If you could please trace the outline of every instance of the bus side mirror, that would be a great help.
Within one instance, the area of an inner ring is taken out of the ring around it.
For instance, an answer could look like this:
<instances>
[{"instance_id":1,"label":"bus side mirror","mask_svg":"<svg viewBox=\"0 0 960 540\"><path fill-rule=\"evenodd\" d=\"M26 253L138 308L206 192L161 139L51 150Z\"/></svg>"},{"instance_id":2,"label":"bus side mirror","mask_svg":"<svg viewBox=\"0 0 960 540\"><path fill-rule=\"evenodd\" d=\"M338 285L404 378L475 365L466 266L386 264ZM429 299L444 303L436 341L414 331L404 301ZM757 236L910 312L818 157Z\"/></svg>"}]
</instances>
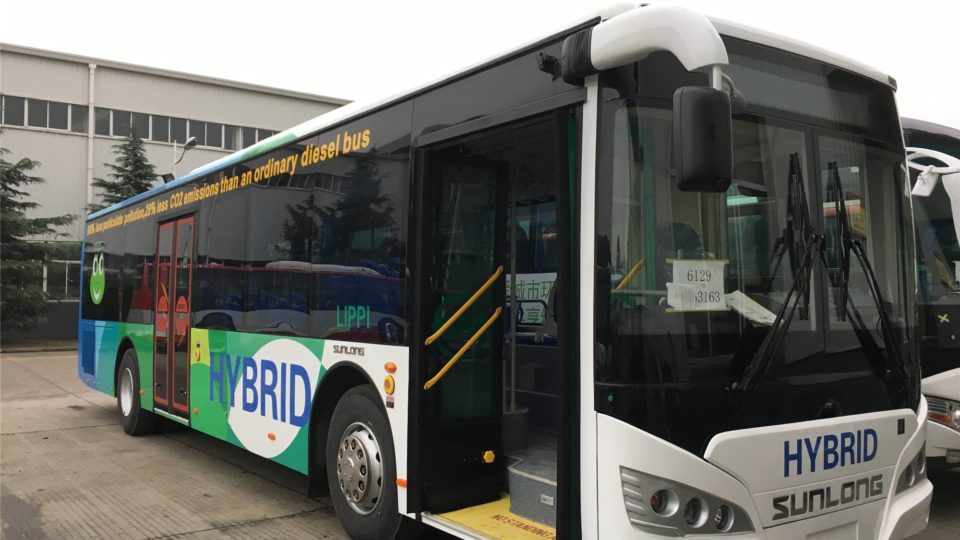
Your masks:
<instances>
[{"instance_id":1,"label":"bus side mirror","mask_svg":"<svg viewBox=\"0 0 960 540\"><path fill-rule=\"evenodd\" d=\"M725 192L731 183L732 171L732 118L730 97L725 91L701 86L688 86L677 89L673 96L673 153L675 181L679 190L691 192Z\"/></svg>"}]
</instances>

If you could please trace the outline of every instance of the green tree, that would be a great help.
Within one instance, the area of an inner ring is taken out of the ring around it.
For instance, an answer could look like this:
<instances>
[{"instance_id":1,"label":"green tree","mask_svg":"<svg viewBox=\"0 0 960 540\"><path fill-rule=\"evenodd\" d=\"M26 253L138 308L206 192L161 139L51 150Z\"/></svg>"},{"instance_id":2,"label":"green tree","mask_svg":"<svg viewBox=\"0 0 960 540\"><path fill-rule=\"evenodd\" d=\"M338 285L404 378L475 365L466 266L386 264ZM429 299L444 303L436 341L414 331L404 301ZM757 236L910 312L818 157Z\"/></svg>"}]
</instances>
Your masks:
<instances>
[{"instance_id":1,"label":"green tree","mask_svg":"<svg viewBox=\"0 0 960 540\"><path fill-rule=\"evenodd\" d=\"M44 179L30 174L40 163L25 157L13 163L3 158L10 152L4 148L0 148L0 296L2 303L0 314L0 327L4 330L16 330L43 323L47 294L43 292L41 278L42 262L46 255L45 244L38 242L29 242L25 238L41 236L60 236L55 227L67 225L74 221L75 216L69 215L41 218L27 218L26 212L38 208L37 203L26 200L29 196L27 189L30 185L44 183Z\"/></svg>"},{"instance_id":2,"label":"green tree","mask_svg":"<svg viewBox=\"0 0 960 540\"><path fill-rule=\"evenodd\" d=\"M116 157L116 163L103 163L111 172L107 174L108 178L95 178L92 185L99 190L102 204L89 204L88 209L93 212L120 202L151 189L157 176L154 165L147 160L143 141L134 130L122 143L114 145L113 153Z\"/></svg>"}]
</instances>

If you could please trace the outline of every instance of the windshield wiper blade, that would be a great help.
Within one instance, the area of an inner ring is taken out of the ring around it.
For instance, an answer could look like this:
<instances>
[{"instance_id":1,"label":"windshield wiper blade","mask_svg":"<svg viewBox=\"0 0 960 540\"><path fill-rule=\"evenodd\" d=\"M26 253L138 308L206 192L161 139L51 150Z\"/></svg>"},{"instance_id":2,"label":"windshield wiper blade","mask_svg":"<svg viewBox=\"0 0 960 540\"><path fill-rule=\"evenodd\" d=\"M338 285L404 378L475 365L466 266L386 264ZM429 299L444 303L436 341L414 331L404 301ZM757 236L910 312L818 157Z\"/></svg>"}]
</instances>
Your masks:
<instances>
[{"instance_id":1,"label":"windshield wiper blade","mask_svg":"<svg viewBox=\"0 0 960 540\"><path fill-rule=\"evenodd\" d=\"M814 260L813 253L822 249L823 236L818 234L810 234L808 241L803 246L803 257L797 270L795 278L784 299L770 328L760 346L753 356L753 360L744 368L740 381L732 383L731 389L746 392L753 390L761 377L767 370L769 363L778 350L788 330L798 306L805 297L800 289L801 285L805 288L809 286L809 271Z\"/></svg>"},{"instance_id":2,"label":"windshield wiper blade","mask_svg":"<svg viewBox=\"0 0 960 540\"><path fill-rule=\"evenodd\" d=\"M838 316L841 321L846 321L850 268L850 251L853 241L852 235L847 217L845 197L840 179L838 166L836 162L829 162L828 167L828 173L831 179L831 187L834 192L836 225L835 230L837 255L839 265L838 286Z\"/></svg>"},{"instance_id":3,"label":"windshield wiper blade","mask_svg":"<svg viewBox=\"0 0 960 540\"><path fill-rule=\"evenodd\" d=\"M845 197L841 184L837 162L830 162L828 168L836 198L837 222L837 248L840 265L838 300L840 320L845 321L849 296L850 256L851 250L857 258L866 275L871 297L876 305L880 322L881 332L887 353L886 358L889 370L900 378L908 378L909 374L901 356L901 349L895 341L895 334L890 316L885 307L882 291L871 264L866 256L861 240L854 238L849 225L846 210Z\"/></svg>"},{"instance_id":4,"label":"windshield wiper blade","mask_svg":"<svg viewBox=\"0 0 960 540\"><path fill-rule=\"evenodd\" d=\"M773 255L776 259L767 289L768 294L772 288L772 284L779 271L784 254L789 252L791 270L796 276L800 264L808 250L805 241L811 233L812 228L807 199L803 179L799 153L792 153L790 157L788 177L788 196L786 212L786 225L780 238L775 242ZM800 308L800 319L805 321L809 316L809 287L804 287L802 291L802 302Z\"/></svg>"}]
</instances>

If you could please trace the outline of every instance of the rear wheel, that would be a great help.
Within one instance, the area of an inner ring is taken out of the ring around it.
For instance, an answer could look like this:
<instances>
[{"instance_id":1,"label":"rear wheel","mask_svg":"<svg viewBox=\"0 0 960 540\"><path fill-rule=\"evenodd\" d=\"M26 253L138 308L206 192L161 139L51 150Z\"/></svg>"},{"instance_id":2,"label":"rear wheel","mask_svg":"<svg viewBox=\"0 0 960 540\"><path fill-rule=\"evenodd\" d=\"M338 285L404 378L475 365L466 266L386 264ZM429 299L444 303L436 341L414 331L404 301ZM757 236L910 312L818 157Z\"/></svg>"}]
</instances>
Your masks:
<instances>
[{"instance_id":1,"label":"rear wheel","mask_svg":"<svg viewBox=\"0 0 960 540\"><path fill-rule=\"evenodd\" d=\"M405 519L398 513L394 448L387 418L380 405L380 397L372 387L364 385L349 389L338 402L332 415L325 450L326 471L331 498L339 518L349 536L357 540L396 538Z\"/></svg>"},{"instance_id":2,"label":"rear wheel","mask_svg":"<svg viewBox=\"0 0 960 540\"><path fill-rule=\"evenodd\" d=\"M117 377L116 386L117 404L121 417L121 423L125 432L130 435L138 436L150 433L155 430L157 417L152 413L141 408L140 383L137 356L134 349L129 348L123 354Z\"/></svg>"}]
</instances>

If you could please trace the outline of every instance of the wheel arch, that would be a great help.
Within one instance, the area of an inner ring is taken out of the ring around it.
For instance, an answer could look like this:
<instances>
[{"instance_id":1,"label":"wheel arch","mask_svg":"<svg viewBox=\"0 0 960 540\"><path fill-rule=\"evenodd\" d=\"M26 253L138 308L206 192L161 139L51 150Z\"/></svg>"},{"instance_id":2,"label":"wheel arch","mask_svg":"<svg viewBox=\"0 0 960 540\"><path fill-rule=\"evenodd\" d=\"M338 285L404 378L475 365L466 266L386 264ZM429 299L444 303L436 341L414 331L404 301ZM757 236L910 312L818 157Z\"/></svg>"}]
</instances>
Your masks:
<instances>
[{"instance_id":1,"label":"wheel arch","mask_svg":"<svg viewBox=\"0 0 960 540\"><path fill-rule=\"evenodd\" d=\"M120 341L117 349L117 353L115 357L113 369L112 388L113 390L111 394L116 398L117 392L117 378L119 374L119 370L123 356L128 349L133 349L136 355L136 349L131 338L128 336L124 336Z\"/></svg>"},{"instance_id":2,"label":"wheel arch","mask_svg":"<svg viewBox=\"0 0 960 540\"><path fill-rule=\"evenodd\" d=\"M341 361L332 366L323 376L314 394L310 417L308 456L309 484L308 495L312 496L326 494L328 490L326 479L323 451L326 446L327 433L334 408L342 396L352 388L364 385L375 387L366 370L353 362Z\"/></svg>"}]
</instances>

